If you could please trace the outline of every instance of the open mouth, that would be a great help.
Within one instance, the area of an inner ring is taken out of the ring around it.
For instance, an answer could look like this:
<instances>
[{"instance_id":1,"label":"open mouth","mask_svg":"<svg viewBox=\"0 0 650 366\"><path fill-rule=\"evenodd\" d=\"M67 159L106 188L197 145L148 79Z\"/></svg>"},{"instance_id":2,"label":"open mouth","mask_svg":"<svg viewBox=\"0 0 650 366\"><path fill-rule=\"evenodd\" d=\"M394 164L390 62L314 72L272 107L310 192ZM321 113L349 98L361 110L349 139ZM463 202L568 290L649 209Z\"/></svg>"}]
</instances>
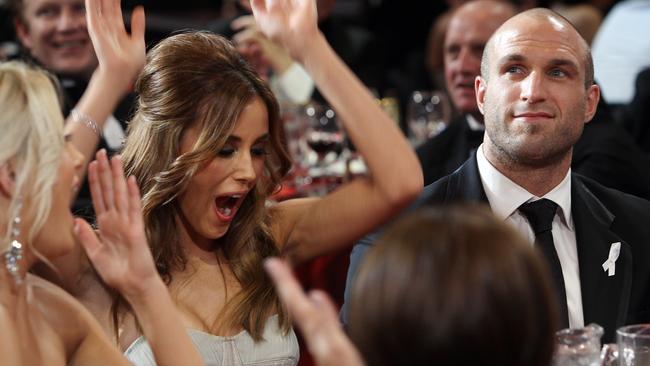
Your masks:
<instances>
[{"instance_id":1,"label":"open mouth","mask_svg":"<svg viewBox=\"0 0 650 366\"><path fill-rule=\"evenodd\" d=\"M220 196L215 199L216 211L218 217L223 221L231 221L234 217L242 201L245 196L242 194L236 194L232 195L226 195Z\"/></svg>"}]
</instances>

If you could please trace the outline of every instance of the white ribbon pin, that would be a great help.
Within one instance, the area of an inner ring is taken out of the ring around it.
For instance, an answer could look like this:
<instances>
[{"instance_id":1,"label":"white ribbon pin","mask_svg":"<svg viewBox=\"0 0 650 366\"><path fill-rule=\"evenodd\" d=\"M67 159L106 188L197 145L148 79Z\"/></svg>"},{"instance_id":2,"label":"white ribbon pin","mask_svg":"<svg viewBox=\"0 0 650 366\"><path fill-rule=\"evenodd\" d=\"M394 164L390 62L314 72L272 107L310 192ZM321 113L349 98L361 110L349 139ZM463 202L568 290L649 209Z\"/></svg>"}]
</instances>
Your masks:
<instances>
[{"instance_id":1,"label":"white ribbon pin","mask_svg":"<svg viewBox=\"0 0 650 366\"><path fill-rule=\"evenodd\" d=\"M616 242L611 244L608 258L602 265L604 272L608 272L608 276L615 276L615 263L619 256L621 243L620 242Z\"/></svg>"}]
</instances>

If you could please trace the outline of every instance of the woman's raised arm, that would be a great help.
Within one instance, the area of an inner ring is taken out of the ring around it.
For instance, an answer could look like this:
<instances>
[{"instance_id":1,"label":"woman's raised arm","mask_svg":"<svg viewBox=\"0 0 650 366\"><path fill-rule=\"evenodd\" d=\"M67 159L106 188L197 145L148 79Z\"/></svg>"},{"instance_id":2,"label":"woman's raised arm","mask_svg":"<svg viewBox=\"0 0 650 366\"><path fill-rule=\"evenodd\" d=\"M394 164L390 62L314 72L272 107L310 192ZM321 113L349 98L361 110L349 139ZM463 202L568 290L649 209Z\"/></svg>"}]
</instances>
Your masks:
<instances>
[{"instance_id":1,"label":"woman's raised arm","mask_svg":"<svg viewBox=\"0 0 650 366\"><path fill-rule=\"evenodd\" d=\"M131 89L133 84L145 62L145 22L144 11L141 6L134 8L131 19L131 34L127 33L122 16L122 12L119 0L86 0L86 15L88 30L99 64L92 77L83 95L66 121L66 133L71 134L73 143L84 156L84 173L97 148L104 123L111 115L119 102Z\"/></svg>"},{"instance_id":2,"label":"woman's raised arm","mask_svg":"<svg viewBox=\"0 0 650 366\"><path fill-rule=\"evenodd\" d=\"M261 30L271 39L284 46L296 60L302 63L321 92L336 111L350 138L365 160L370 173L367 177L357 179L322 199L293 200L281 203L277 208L279 218L276 229L276 236L291 254L299 259L306 259L342 246L351 244L354 240L386 221L418 196L423 186L422 172L418 159L397 125L380 108L371 94L334 52L317 26L316 6L314 0L253 0L251 4L255 18Z\"/></svg>"}]
</instances>

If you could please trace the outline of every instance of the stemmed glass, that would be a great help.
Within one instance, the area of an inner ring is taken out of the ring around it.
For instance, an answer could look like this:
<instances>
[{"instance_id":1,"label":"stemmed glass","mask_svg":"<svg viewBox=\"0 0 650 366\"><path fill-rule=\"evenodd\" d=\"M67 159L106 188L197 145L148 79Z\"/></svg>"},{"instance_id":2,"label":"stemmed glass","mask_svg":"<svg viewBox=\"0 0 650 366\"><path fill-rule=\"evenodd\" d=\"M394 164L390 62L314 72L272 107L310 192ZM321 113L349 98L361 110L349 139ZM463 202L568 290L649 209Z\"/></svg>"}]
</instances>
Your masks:
<instances>
[{"instance_id":1,"label":"stemmed glass","mask_svg":"<svg viewBox=\"0 0 650 366\"><path fill-rule=\"evenodd\" d=\"M445 94L439 91L414 91L411 95L407 107L407 122L409 130L409 136L412 146L417 147L428 139L436 135L446 128L450 118L451 110L448 99Z\"/></svg>"}]
</instances>

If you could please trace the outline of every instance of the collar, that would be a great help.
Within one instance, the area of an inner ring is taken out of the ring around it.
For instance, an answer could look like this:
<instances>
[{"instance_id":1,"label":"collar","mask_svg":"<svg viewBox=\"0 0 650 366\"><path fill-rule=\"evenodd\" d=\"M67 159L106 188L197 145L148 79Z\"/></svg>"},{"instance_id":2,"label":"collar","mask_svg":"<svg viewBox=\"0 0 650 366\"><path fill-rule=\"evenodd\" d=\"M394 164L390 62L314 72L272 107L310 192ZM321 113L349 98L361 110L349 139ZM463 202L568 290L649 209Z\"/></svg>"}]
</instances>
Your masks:
<instances>
[{"instance_id":1,"label":"collar","mask_svg":"<svg viewBox=\"0 0 650 366\"><path fill-rule=\"evenodd\" d=\"M481 123L475 118L470 114L466 114L465 117L469 126L470 130L475 131L484 131L485 129L484 124Z\"/></svg>"},{"instance_id":2,"label":"collar","mask_svg":"<svg viewBox=\"0 0 650 366\"><path fill-rule=\"evenodd\" d=\"M496 169L486 158L483 151L482 143L477 150L477 160L479 173L482 183L485 192L492 210L496 216L503 220L511 216L518 208L522 204L531 201L535 201L542 198L546 198L556 203L560 208L560 217L570 231L574 230L571 214L571 169L569 169L563 180L549 192L542 197L538 197L529 192L511 180Z\"/></svg>"}]
</instances>

